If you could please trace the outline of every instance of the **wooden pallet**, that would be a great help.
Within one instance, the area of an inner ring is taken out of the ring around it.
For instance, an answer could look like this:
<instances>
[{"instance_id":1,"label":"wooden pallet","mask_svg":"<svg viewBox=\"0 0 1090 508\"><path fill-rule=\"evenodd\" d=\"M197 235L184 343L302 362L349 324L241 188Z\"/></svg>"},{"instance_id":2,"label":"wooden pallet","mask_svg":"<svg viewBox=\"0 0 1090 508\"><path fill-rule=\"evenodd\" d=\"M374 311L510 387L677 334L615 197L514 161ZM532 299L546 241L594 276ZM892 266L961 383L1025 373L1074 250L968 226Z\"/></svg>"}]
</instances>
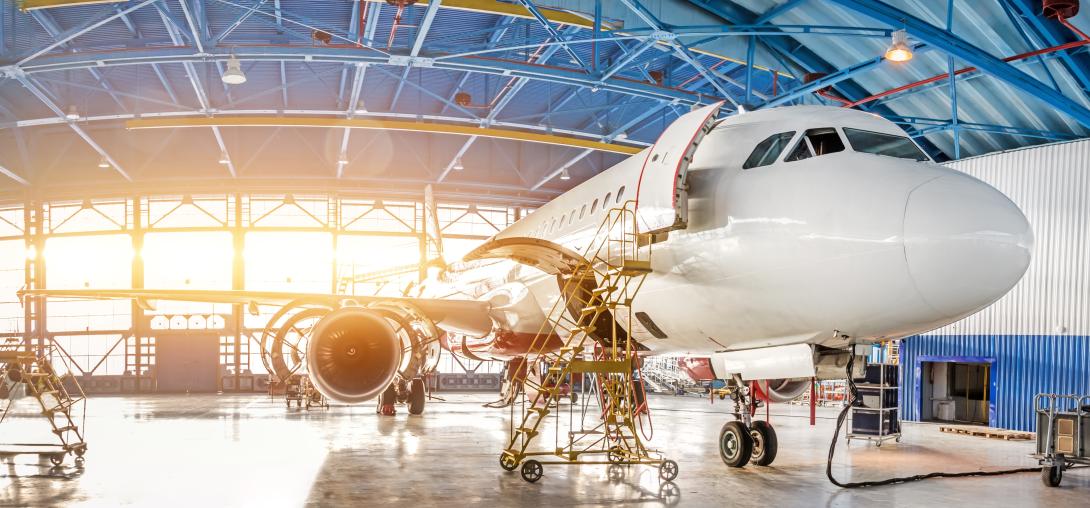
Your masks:
<instances>
[{"instance_id":1,"label":"wooden pallet","mask_svg":"<svg viewBox=\"0 0 1090 508\"><path fill-rule=\"evenodd\" d=\"M955 426L940 426L939 431L944 432L984 437L1007 440L1031 440L1035 438L1035 434L1028 432L977 426L966 426L959 425Z\"/></svg>"}]
</instances>

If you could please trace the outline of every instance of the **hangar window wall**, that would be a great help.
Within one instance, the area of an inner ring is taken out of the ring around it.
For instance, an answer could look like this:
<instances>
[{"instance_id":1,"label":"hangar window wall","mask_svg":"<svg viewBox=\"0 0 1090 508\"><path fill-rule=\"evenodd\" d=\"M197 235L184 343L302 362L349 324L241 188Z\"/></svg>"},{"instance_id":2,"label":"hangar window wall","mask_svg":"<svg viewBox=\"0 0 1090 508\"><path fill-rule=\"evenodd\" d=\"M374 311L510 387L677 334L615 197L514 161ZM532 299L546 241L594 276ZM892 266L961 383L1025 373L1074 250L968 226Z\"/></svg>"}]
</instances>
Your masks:
<instances>
[{"instance_id":1,"label":"hangar window wall","mask_svg":"<svg viewBox=\"0 0 1090 508\"><path fill-rule=\"evenodd\" d=\"M127 300L103 301L51 299L38 314L19 302L16 293L20 288L216 290L236 289L370 295L400 295L421 276L420 262L439 255L424 219L424 203L416 200L386 200L317 194L308 196L235 194L189 196L153 196L36 203L0 208L0 334L51 346L52 354L67 358L85 375L135 377L135 382L109 382L109 387L155 390L158 338L192 337L195 344L212 335L219 344L217 360L221 377L264 373L259 340L267 319L277 309L261 307L257 317L236 305L160 301L139 305ZM510 207L440 202L436 216L443 239L444 258L452 262L529 211ZM462 370L449 356L442 361L444 371ZM46 325L28 334L23 330L30 321ZM479 372L495 370L486 365Z\"/></svg>"}]
</instances>

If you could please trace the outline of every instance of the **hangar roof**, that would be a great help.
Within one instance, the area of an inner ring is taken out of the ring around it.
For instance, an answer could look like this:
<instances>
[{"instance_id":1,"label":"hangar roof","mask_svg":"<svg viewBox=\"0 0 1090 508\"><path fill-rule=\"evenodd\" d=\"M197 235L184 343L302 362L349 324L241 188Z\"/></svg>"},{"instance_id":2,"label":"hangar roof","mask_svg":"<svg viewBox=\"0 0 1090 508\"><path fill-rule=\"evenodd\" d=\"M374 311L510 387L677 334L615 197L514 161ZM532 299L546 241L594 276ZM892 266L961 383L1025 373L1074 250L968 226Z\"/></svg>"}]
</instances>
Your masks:
<instances>
[{"instance_id":1,"label":"hangar roof","mask_svg":"<svg viewBox=\"0 0 1090 508\"><path fill-rule=\"evenodd\" d=\"M1086 15L1046 17L1038 0L159 0L0 0L0 173L6 175L0 190L9 199L95 192L194 192L225 189L349 189L386 194L420 194L425 183L435 184L438 194L538 204L652 142L665 126L696 104L725 100L724 114L788 104L823 104L859 108L897 121L937 159L964 157L1036 143L1084 137L1090 124L1090 67ZM916 58L899 64L882 58L894 31L904 29ZM236 58L247 81L228 85L222 78ZM1047 1L1053 8L1073 1ZM954 70L956 86L944 75Z\"/></svg>"}]
</instances>

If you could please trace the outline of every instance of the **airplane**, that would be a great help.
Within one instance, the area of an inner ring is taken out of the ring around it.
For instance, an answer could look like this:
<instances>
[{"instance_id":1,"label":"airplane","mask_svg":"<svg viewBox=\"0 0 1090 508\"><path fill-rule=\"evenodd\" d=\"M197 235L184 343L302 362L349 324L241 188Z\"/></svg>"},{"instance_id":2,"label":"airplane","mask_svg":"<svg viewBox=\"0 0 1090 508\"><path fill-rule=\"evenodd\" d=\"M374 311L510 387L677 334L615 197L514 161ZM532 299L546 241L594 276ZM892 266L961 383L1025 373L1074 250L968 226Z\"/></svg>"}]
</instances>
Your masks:
<instances>
[{"instance_id":1,"label":"airplane","mask_svg":"<svg viewBox=\"0 0 1090 508\"><path fill-rule=\"evenodd\" d=\"M988 184L933 162L896 124L876 115L852 109L818 106L789 106L719 117L722 103L692 109L666 128L655 144L581 183L495 235L423 286L416 297L373 297L245 291L25 290L23 297L115 298L150 303L162 299L317 309L321 320L310 330L305 361L310 381L329 399L352 404L379 397L381 406L395 396L410 401L410 414L423 411L423 375L436 367L441 347L469 359L523 362L549 311L562 295L560 287L609 210L633 201L639 230L653 246L652 269L632 306L635 318L608 316L648 354L674 353L710 357L714 375L735 385L737 421L726 422L718 437L721 457L728 466L769 465L775 458L775 450L759 450L753 444L776 439L771 424L753 421L747 408L754 398L746 383L760 380L764 398L778 403L801 396L813 379L843 379L846 363L861 361L855 347L935 329L981 310L1008 292L1024 275L1032 256L1033 234L1027 219L1013 202Z\"/></svg>"}]
</instances>

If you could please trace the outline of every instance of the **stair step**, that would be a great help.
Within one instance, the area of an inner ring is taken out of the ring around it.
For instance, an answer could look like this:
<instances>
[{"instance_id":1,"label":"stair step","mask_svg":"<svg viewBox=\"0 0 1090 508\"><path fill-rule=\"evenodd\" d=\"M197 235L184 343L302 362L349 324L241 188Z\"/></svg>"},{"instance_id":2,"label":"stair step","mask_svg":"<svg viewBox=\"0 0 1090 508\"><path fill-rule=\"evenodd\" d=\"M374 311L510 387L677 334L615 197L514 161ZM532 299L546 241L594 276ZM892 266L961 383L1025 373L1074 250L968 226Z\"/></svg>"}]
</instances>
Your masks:
<instances>
[{"instance_id":1,"label":"stair step","mask_svg":"<svg viewBox=\"0 0 1090 508\"><path fill-rule=\"evenodd\" d=\"M61 427L57 428L52 431L57 434L61 434L66 432L78 430L76 425L69 425Z\"/></svg>"},{"instance_id":2,"label":"stair step","mask_svg":"<svg viewBox=\"0 0 1090 508\"><path fill-rule=\"evenodd\" d=\"M521 433L529 437L534 437L538 435L538 431L534 429L525 427L519 427L514 430L518 433Z\"/></svg>"}]
</instances>

